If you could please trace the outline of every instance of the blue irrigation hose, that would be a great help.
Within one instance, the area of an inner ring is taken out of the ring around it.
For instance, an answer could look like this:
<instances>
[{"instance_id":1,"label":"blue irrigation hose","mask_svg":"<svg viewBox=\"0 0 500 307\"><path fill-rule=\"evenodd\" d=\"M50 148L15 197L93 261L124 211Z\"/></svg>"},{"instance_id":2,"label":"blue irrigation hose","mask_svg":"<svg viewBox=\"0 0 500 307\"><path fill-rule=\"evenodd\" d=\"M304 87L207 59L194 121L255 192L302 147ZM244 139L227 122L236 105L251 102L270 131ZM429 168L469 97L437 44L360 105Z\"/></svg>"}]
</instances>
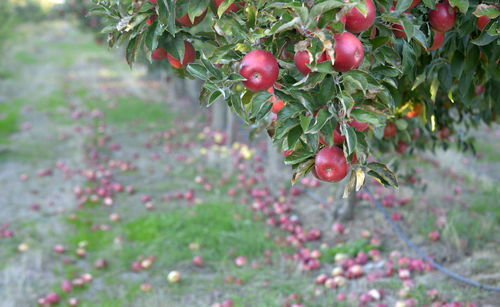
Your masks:
<instances>
[{"instance_id":1,"label":"blue irrigation hose","mask_svg":"<svg viewBox=\"0 0 500 307\"><path fill-rule=\"evenodd\" d=\"M395 232L421 257L431 264L435 268L439 271L453 279L457 280L468 285L473 286L485 290L491 291L500 292L500 288L487 285L476 282L466 278L451 271L436 262L428 256L417 246L408 238L395 222L391 219L389 214L384 208L380 201L376 199L368 187L365 186L364 189L368 194L375 204L377 208L382 214L389 223ZM321 203L326 203L325 201L315 194L310 191L311 190L306 189L306 194L313 199Z\"/></svg>"}]
</instances>

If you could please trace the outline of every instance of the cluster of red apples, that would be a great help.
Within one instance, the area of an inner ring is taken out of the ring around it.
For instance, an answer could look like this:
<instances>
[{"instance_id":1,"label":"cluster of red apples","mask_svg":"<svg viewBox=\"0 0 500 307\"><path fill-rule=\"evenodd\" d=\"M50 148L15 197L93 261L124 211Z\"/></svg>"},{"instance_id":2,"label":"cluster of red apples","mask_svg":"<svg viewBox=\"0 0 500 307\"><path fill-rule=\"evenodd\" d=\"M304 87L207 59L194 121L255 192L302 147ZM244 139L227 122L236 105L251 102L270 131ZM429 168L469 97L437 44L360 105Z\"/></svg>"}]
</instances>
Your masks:
<instances>
[{"instance_id":1,"label":"cluster of red apples","mask_svg":"<svg viewBox=\"0 0 500 307\"><path fill-rule=\"evenodd\" d=\"M344 72L357 68L362 62L364 55L363 45L355 34L362 33L372 28L370 38L375 38L377 28L373 27L376 15L376 9L372 0L366 0L366 14L364 15L355 7L340 19L345 26L345 32L334 34L334 60L326 50L315 55L310 52L308 44L296 44L295 49L294 62L298 71L304 75L308 75L311 71L312 62L320 63L328 60L332 62L332 67L335 71ZM269 91L272 95L270 102L273 103L272 112L276 115L287 104L274 96L274 87L280 89L280 85L276 84L279 74L279 68L277 60L271 52L261 49L255 49L246 54L242 59L239 72L246 80L242 83L248 90L256 92ZM337 182L343 179L347 175L349 167L342 148L345 139L337 125L337 129L333 131L334 139L333 147L330 147L320 136L320 149L315 158L315 165L312 170L315 177L321 180L331 182ZM449 5L448 0L444 0L428 13L429 23L434 32L432 45L427 51L439 49L443 45L445 37L444 33L452 28L455 22L456 14L454 8ZM185 41L185 52L182 62L167 52L165 48L161 47L152 52L152 56L154 60L168 59L172 66L178 69L185 69L196 57L196 52L191 42ZM175 20L179 27L191 27L201 22L206 15L206 11L191 22L187 14ZM402 25L398 24L392 24L392 31L397 38L405 38L406 34ZM361 133L368 128L368 124L353 120L347 123ZM388 123L383 136L387 138L395 135L396 129L394 123ZM244 5L244 1L230 5L225 13L238 12ZM490 20L486 17L482 17L477 20L478 27L481 31ZM407 146L404 142L400 142L396 148L397 152L402 153L406 152ZM418 5L421 0L414 0L404 13L411 15L408 11ZM213 3L217 9L225 0L213 0ZM157 16L153 15L146 21L150 26ZM285 156L291 155L293 151L284 151ZM354 156L351 163L356 163L356 157ZM155 5L157 0L148 0ZM395 9L394 4L390 11Z\"/></svg>"}]
</instances>

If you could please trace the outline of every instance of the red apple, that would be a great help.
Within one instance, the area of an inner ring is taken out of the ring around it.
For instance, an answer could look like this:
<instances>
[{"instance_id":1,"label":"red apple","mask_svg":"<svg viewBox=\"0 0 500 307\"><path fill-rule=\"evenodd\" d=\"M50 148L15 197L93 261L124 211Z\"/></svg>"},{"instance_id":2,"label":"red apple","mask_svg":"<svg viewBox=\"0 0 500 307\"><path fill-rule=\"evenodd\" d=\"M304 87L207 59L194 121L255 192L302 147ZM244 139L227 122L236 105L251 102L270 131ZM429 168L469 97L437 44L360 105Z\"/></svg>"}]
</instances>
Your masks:
<instances>
[{"instance_id":1,"label":"red apple","mask_svg":"<svg viewBox=\"0 0 500 307\"><path fill-rule=\"evenodd\" d=\"M406 32L405 34L404 29L402 25L397 24L393 24L392 27L392 31L397 38L405 38L406 36Z\"/></svg>"},{"instance_id":2,"label":"red apple","mask_svg":"<svg viewBox=\"0 0 500 307\"><path fill-rule=\"evenodd\" d=\"M240 74L248 80L242 82L246 88L252 91L263 91L269 89L276 81L278 77L279 71L278 63L272 54L265 50L257 49L250 52L243 57L240 67Z\"/></svg>"},{"instance_id":3,"label":"red apple","mask_svg":"<svg viewBox=\"0 0 500 307\"><path fill-rule=\"evenodd\" d=\"M186 41L184 41L185 50L182 65L178 58L173 57L170 53L167 52L167 57L169 61L172 66L178 69L185 69L189 63L190 63L194 62L196 55L195 49L194 48L192 44Z\"/></svg>"},{"instance_id":4,"label":"red apple","mask_svg":"<svg viewBox=\"0 0 500 307\"><path fill-rule=\"evenodd\" d=\"M294 61L297 68L303 75L307 75L312 70L305 64L310 64L312 61L312 57L311 53L307 50L297 52L294 57Z\"/></svg>"},{"instance_id":5,"label":"red apple","mask_svg":"<svg viewBox=\"0 0 500 307\"><path fill-rule=\"evenodd\" d=\"M363 45L356 36L348 32L343 33L334 35L335 44L334 48L335 52L335 62L333 66L334 70L341 72L346 72L359 66L363 58L364 54ZM326 54L327 59L330 60L329 54Z\"/></svg>"},{"instance_id":6,"label":"red apple","mask_svg":"<svg viewBox=\"0 0 500 307\"><path fill-rule=\"evenodd\" d=\"M345 23L345 27L347 31L354 33L358 33L363 32L370 28L373 24L375 20L375 7L372 0L366 0L367 9L367 13L366 18L355 6L346 16Z\"/></svg>"},{"instance_id":7,"label":"red apple","mask_svg":"<svg viewBox=\"0 0 500 307\"><path fill-rule=\"evenodd\" d=\"M481 95L484 91L486 86L484 84L482 85L476 85L474 91L475 95L477 96Z\"/></svg>"},{"instance_id":8,"label":"red apple","mask_svg":"<svg viewBox=\"0 0 500 307\"><path fill-rule=\"evenodd\" d=\"M488 24L490 20L491 19L486 16L482 16L477 19L477 26L480 31L482 31L487 24Z\"/></svg>"},{"instance_id":9,"label":"red apple","mask_svg":"<svg viewBox=\"0 0 500 307\"><path fill-rule=\"evenodd\" d=\"M442 32L437 31L433 29L434 30L433 43L433 45L427 50L434 50L438 49L443 45L445 38L445 34Z\"/></svg>"},{"instance_id":10,"label":"red apple","mask_svg":"<svg viewBox=\"0 0 500 307\"><path fill-rule=\"evenodd\" d=\"M207 11L206 9L202 14L194 18L194 20L192 23L191 21L188 15L188 14L176 19L176 23L180 26L187 27L192 27L198 24L205 18Z\"/></svg>"},{"instance_id":11,"label":"red apple","mask_svg":"<svg viewBox=\"0 0 500 307\"><path fill-rule=\"evenodd\" d=\"M203 267L204 265L204 261L202 257L201 256L197 256L193 258L193 261L192 261L195 266L199 267Z\"/></svg>"},{"instance_id":12,"label":"red apple","mask_svg":"<svg viewBox=\"0 0 500 307\"><path fill-rule=\"evenodd\" d=\"M398 144L399 145L395 148L396 152L403 154L404 153L407 151L407 144L403 141L399 141Z\"/></svg>"},{"instance_id":13,"label":"red apple","mask_svg":"<svg viewBox=\"0 0 500 307\"><path fill-rule=\"evenodd\" d=\"M154 14L153 14L147 19L146 24L149 26L151 26L153 22L155 22L157 18L158 17Z\"/></svg>"},{"instance_id":14,"label":"red apple","mask_svg":"<svg viewBox=\"0 0 500 307\"><path fill-rule=\"evenodd\" d=\"M168 57L168 53L164 47L160 47L152 52L152 59L155 60L162 60L167 58Z\"/></svg>"},{"instance_id":15,"label":"red apple","mask_svg":"<svg viewBox=\"0 0 500 307\"><path fill-rule=\"evenodd\" d=\"M352 121L348 122L348 125L355 128L356 131L361 132L365 131L368 127L368 123L365 123L359 122L353 119Z\"/></svg>"},{"instance_id":16,"label":"red apple","mask_svg":"<svg viewBox=\"0 0 500 307\"><path fill-rule=\"evenodd\" d=\"M387 138L393 137L396 133L397 129L396 125L392 122L388 122L384 130L384 137Z\"/></svg>"},{"instance_id":17,"label":"red apple","mask_svg":"<svg viewBox=\"0 0 500 307\"><path fill-rule=\"evenodd\" d=\"M413 1L410 5L408 9L408 10L411 9L419 4L421 0L413 0Z\"/></svg>"},{"instance_id":18,"label":"red apple","mask_svg":"<svg viewBox=\"0 0 500 307\"><path fill-rule=\"evenodd\" d=\"M443 32L450 30L453 26L455 22L456 14L454 8L449 5L448 1L436 4L436 8L433 10L429 10L429 23L431 24L432 28L438 31Z\"/></svg>"},{"instance_id":19,"label":"red apple","mask_svg":"<svg viewBox=\"0 0 500 307\"><path fill-rule=\"evenodd\" d=\"M317 154L315 158L315 169L317 174L320 179L325 181L332 182L337 182L343 179L347 174L348 170L348 166L343 151L339 148L334 146L332 147L326 147L320 150Z\"/></svg>"}]
</instances>

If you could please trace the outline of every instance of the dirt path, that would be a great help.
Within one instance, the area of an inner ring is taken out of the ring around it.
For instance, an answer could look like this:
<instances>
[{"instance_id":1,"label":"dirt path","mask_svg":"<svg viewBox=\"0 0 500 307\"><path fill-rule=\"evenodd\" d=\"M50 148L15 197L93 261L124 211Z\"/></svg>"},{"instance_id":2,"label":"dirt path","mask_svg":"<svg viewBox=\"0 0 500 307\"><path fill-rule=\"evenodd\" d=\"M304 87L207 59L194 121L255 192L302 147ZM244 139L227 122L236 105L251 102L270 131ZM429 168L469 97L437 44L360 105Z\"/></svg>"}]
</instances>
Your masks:
<instances>
[{"instance_id":1,"label":"dirt path","mask_svg":"<svg viewBox=\"0 0 500 307\"><path fill-rule=\"evenodd\" d=\"M60 22L51 22L37 25L29 24L21 25L18 34L9 45L3 56L7 56L5 70L12 72L11 78L0 81L0 102L7 110L13 110L22 129L0 143L0 187L0 223L8 221L16 239L12 244L26 243L31 251L11 258L14 247L0 249L0 258L9 260L0 264L0 295L3 299L0 306L30 306L36 301L38 289L54 283L56 279L44 266L51 256L46 247L58 243L56 238L64 237L65 226L59 213L74 208L75 200L72 188L82 184L82 177L74 175L83 167L83 145L89 132L87 125L92 121L88 117L82 122L73 121L74 112L85 110L85 98L90 97L100 97L114 90L141 96L146 96L136 76L145 72L139 68L132 73L125 63L116 62L105 48L95 45L91 36L81 33L68 23Z\"/></svg>"}]
</instances>

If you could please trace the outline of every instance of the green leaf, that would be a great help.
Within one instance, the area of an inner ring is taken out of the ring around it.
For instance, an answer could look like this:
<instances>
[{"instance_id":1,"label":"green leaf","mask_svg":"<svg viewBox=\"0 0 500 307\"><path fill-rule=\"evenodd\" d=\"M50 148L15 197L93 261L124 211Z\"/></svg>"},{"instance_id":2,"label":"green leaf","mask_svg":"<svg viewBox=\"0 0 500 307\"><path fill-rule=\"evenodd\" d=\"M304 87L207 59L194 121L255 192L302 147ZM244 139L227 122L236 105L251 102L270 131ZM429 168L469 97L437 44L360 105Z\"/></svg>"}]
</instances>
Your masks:
<instances>
[{"instance_id":1,"label":"green leaf","mask_svg":"<svg viewBox=\"0 0 500 307\"><path fill-rule=\"evenodd\" d=\"M451 61L451 70L452 74L456 79L460 79L462 73L465 67L465 60L464 55L458 50L454 52L453 57Z\"/></svg>"},{"instance_id":2,"label":"green leaf","mask_svg":"<svg viewBox=\"0 0 500 307\"><path fill-rule=\"evenodd\" d=\"M299 125L300 125L300 123L299 119L294 118L290 118L284 121L280 121L277 128L276 129L275 139L280 139L284 137L289 131Z\"/></svg>"},{"instance_id":3,"label":"green leaf","mask_svg":"<svg viewBox=\"0 0 500 307\"><path fill-rule=\"evenodd\" d=\"M351 111L350 115L357 121L370 124L377 127L380 126L384 126L385 124L385 116L378 114L376 114L360 108L356 108Z\"/></svg>"},{"instance_id":4,"label":"green leaf","mask_svg":"<svg viewBox=\"0 0 500 307\"><path fill-rule=\"evenodd\" d=\"M383 185L386 187L392 187L390 186L398 187L398 182L396 177L393 172L388 169L387 166L381 163L376 162L372 162L367 165L368 170L369 168L368 174L376 179Z\"/></svg>"},{"instance_id":5,"label":"green leaf","mask_svg":"<svg viewBox=\"0 0 500 307\"><path fill-rule=\"evenodd\" d=\"M203 14L207 9L210 0L190 0L188 6L188 16L191 22L194 22L195 18Z\"/></svg>"},{"instance_id":6,"label":"green leaf","mask_svg":"<svg viewBox=\"0 0 500 307\"><path fill-rule=\"evenodd\" d=\"M316 133L321 130L321 128L334 116L327 110L329 109L324 108L319 111L314 119L313 124L312 126L307 129L303 129L305 133Z\"/></svg>"},{"instance_id":7,"label":"green leaf","mask_svg":"<svg viewBox=\"0 0 500 307\"><path fill-rule=\"evenodd\" d=\"M293 148L299 139L303 132L301 126L297 126L295 127L289 131L287 139L288 145L289 149Z\"/></svg>"},{"instance_id":8,"label":"green leaf","mask_svg":"<svg viewBox=\"0 0 500 307\"><path fill-rule=\"evenodd\" d=\"M256 118L256 120L262 119L265 114L261 114L260 111L263 110L269 112L272 107L272 103L269 101L272 95L269 92L265 91L264 91L256 93L252 98L251 101L251 105L249 117L252 119L252 118Z\"/></svg>"},{"instance_id":9,"label":"green leaf","mask_svg":"<svg viewBox=\"0 0 500 307\"><path fill-rule=\"evenodd\" d=\"M403 19L402 22L403 29L406 34L406 38L409 42L413 37L414 35L414 31L415 27L413 23L412 22L405 19Z\"/></svg>"},{"instance_id":10,"label":"green leaf","mask_svg":"<svg viewBox=\"0 0 500 307\"><path fill-rule=\"evenodd\" d=\"M350 4L346 4L343 0L327 0L325 1L317 4L313 6L310 12L310 18L314 19L315 18L320 15L321 15L330 10L338 8L341 8L345 6L348 6Z\"/></svg>"},{"instance_id":11,"label":"green leaf","mask_svg":"<svg viewBox=\"0 0 500 307\"><path fill-rule=\"evenodd\" d=\"M396 5L395 10L398 11L402 12L407 10L411 4L412 4L413 0L398 0Z\"/></svg>"},{"instance_id":12,"label":"green leaf","mask_svg":"<svg viewBox=\"0 0 500 307\"><path fill-rule=\"evenodd\" d=\"M220 18L226 11L229 7L230 6L234 3L234 0L224 0L219 6L217 10L217 16Z\"/></svg>"},{"instance_id":13,"label":"green leaf","mask_svg":"<svg viewBox=\"0 0 500 307\"><path fill-rule=\"evenodd\" d=\"M312 119L312 117L311 116L307 116L301 115L300 118L300 125L302 128L302 130L306 131L308 128Z\"/></svg>"},{"instance_id":14,"label":"green leaf","mask_svg":"<svg viewBox=\"0 0 500 307\"><path fill-rule=\"evenodd\" d=\"M471 43L472 43L479 46L484 46L489 44L494 41L498 38L498 35L494 36L492 36L486 31L482 31L479 37L471 41Z\"/></svg>"},{"instance_id":15,"label":"green leaf","mask_svg":"<svg viewBox=\"0 0 500 307\"><path fill-rule=\"evenodd\" d=\"M469 7L469 0L449 0L450 5L453 7L457 7L460 11L460 12L464 14L468 12L467 11Z\"/></svg>"},{"instance_id":16,"label":"green leaf","mask_svg":"<svg viewBox=\"0 0 500 307\"><path fill-rule=\"evenodd\" d=\"M190 63L187 67L187 71L197 78L205 81L209 79L208 71L207 70L203 65L195 63Z\"/></svg>"},{"instance_id":17,"label":"green leaf","mask_svg":"<svg viewBox=\"0 0 500 307\"><path fill-rule=\"evenodd\" d=\"M246 110L242 102L242 100L239 94L235 93L234 92L232 96L231 94L231 100L232 106L236 113L246 122L248 122L248 118L247 115Z\"/></svg>"},{"instance_id":18,"label":"green leaf","mask_svg":"<svg viewBox=\"0 0 500 307\"><path fill-rule=\"evenodd\" d=\"M476 8L476 10L472 13L477 17L485 16L491 19L497 18L500 14L500 9L494 5L483 4L479 4Z\"/></svg>"},{"instance_id":19,"label":"green leaf","mask_svg":"<svg viewBox=\"0 0 500 307\"><path fill-rule=\"evenodd\" d=\"M164 25L166 29L171 35L175 36L175 9L176 7L175 0L159 0L157 1L158 5L158 15L160 23Z\"/></svg>"},{"instance_id":20,"label":"green leaf","mask_svg":"<svg viewBox=\"0 0 500 307\"><path fill-rule=\"evenodd\" d=\"M356 146L357 142L357 138L355 130L355 128L353 127L348 126L344 124L345 125L341 125L342 134L345 136L347 145L347 154L350 155L355 151Z\"/></svg>"},{"instance_id":21,"label":"green leaf","mask_svg":"<svg viewBox=\"0 0 500 307\"><path fill-rule=\"evenodd\" d=\"M303 150L294 150L294 152L290 155L285 158L285 164L288 165L292 165L300 163L312 158L315 156L315 152L310 152L306 150L302 149Z\"/></svg>"}]
</instances>

